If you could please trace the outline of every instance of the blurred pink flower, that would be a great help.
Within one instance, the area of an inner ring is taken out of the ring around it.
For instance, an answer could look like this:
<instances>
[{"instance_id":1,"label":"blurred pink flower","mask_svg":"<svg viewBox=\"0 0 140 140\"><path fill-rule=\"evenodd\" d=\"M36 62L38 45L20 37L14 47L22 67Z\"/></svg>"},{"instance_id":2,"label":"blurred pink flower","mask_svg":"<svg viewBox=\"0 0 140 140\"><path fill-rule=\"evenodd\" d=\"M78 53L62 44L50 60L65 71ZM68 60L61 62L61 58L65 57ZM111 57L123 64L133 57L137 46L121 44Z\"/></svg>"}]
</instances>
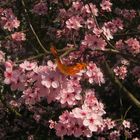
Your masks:
<instances>
[{"instance_id":1,"label":"blurred pink flower","mask_svg":"<svg viewBox=\"0 0 140 140\"><path fill-rule=\"evenodd\" d=\"M111 12L112 2L111 4L110 0L102 0L101 4L100 5L102 9L103 10L109 12Z\"/></svg>"},{"instance_id":2,"label":"blurred pink flower","mask_svg":"<svg viewBox=\"0 0 140 140\"><path fill-rule=\"evenodd\" d=\"M140 53L140 42L135 38L130 38L124 42L128 45L127 49L128 49L130 53L135 54L136 54Z\"/></svg>"},{"instance_id":3,"label":"blurred pink flower","mask_svg":"<svg viewBox=\"0 0 140 140\"><path fill-rule=\"evenodd\" d=\"M40 2L36 4L35 4L32 11L37 14L39 15L43 15L47 14L48 8L46 3L44 2Z\"/></svg>"},{"instance_id":4,"label":"blurred pink flower","mask_svg":"<svg viewBox=\"0 0 140 140\"><path fill-rule=\"evenodd\" d=\"M11 36L13 40L18 42L23 41L27 40L26 39L26 35L22 32L16 32L12 34L11 35Z\"/></svg>"}]
</instances>

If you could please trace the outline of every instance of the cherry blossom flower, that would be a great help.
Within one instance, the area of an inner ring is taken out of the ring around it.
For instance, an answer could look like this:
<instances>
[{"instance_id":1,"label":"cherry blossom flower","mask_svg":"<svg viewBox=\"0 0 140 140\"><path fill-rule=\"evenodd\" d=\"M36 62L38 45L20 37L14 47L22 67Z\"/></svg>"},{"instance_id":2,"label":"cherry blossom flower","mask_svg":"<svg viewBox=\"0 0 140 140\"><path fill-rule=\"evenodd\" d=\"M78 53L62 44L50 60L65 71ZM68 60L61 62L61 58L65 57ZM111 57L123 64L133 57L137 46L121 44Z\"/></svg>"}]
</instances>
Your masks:
<instances>
[{"instance_id":1,"label":"cherry blossom flower","mask_svg":"<svg viewBox=\"0 0 140 140\"><path fill-rule=\"evenodd\" d=\"M17 19L14 14L13 15L12 9L7 9L3 10L3 12L1 14L1 26L2 24L3 28L9 30L7 31L11 31L15 28L18 28L20 24L20 21L18 20Z\"/></svg>"},{"instance_id":2,"label":"cherry blossom flower","mask_svg":"<svg viewBox=\"0 0 140 140\"><path fill-rule=\"evenodd\" d=\"M120 50L123 50L125 48L125 44L124 44L123 40L120 40L116 42L115 47Z\"/></svg>"},{"instance_id":3,"label":"cherry blossom flower","mask_svg":"<svg viewBox=\"0 0 140 140\"><path fill-rule=\"evenodd\" d=\"M26 40L26 37L24 33L22 32L16 32L12 34L11 35L11 36L14 41L19 41L17 42L24 41Z\"/></svg>"},{"instance_id":4,"label":"cherry blossom flower","mask_svg":"<svg viewBox=\"0 0 140 140\"><path fill-rule=\"evenodd\" d=\"M107 44L106 44L105 40L104 40L101 38L91 34L88 34L84 37L86 38L82 41L82 45L84 45L88 47L93 50L96 49L102 49L103 50Z\"/></svg>"},{"instance_id":5,"label":"cherry blossom flower","mask_svg":"<svg viewBox=\"0 0 140 140\"><path fill-rule=\"evenodd\" d=\"M124 80L124 79L127 75L127 67L123 65L124 66L119 66L121 67L117 66L118 67L114 68L115 75L119 77L120 79Z\"/></svg>"},{"instance_id":6,"label":"cherry blossom flower","mask_svg":"<svg viewBox=\"0 0 140 140\"><path fill-rule=\"evenodd\" d=\"M20 67L24 70L30 71L31 70L36 69L34 68L38 65L34 62L30 63L29 61L24 61L24 63L20 64Z\"/></svg>"},{"instance_id":7,"label":"cherry blossom flower","mask_svg":"<svg viewBox=\"0 0 140 140\"><path fill-rule=\"evenodd\" d=\"M116 124L115 125L115 121L111 120L113 119L107 118L105 119L103 119L103 126L99 128L101 128L103 130L109 130L115 128Z\"/></svg>"},{"instance_id":8,"label":"cherry blossom flower","mask_svg":"<svg viewBox=\"0 0 140 140\"><path fill-rule=\"evenodd\" d=\"M122 123L125 128L130 128L130 122L125 120L124 119L123 123Z\"/></svg>"},{"instance_id":9,"label":"cherry blossom flower","mask_svg":"<svg viewBox=\"0 0 140 140\"><path fill-rule=\"evenodd\" d=\"M72 17L66 21L66 27L69 29L73 29L77 30L82 27L83 27L82 24L82 20L84 20L80 17L78 16L74 16Z\"/></svg>"},{"instance_id":10,"label":"cherry blossom flower","mask_svg":"<svg viewBox=\"0 0 140 140\"><path fill-rule=\"evenodd\" d=\"M88 18L86 22L87 28L90 29L94 28L96 26L95 22L93 18Z\"/></svg>"},{"instance_id":11,"label":"cherry blossom flower","mask_svg":"<svg viewBox=\"0 0 140 140\"><path fill-rule=\"evenodd\" d=\"M84 125L89 127L89 128L92 132L96 132L98 129L98 125L102 124L101 123L102 118L99 116L95 114L89 114L91 115L87 115L86 119L84 119L83 123Z\"/></svg>"},{"instance_id":12,"label":"cherry blossom flower","mask_svg":"<svg viewBox=\"0 0 140 140\"><path fill-rule=\"evenodd\" d=\"M80 1L76 1L72 3L72 7L76 10L81 10L83 5L84 4Z\"/></svg>"},{"instance_id":13,"label":"cherry blossom flower","mask_svg":"<svg viewBox=\"0 0 140 140\"><path fill-rule=\"evenodd\" d=\"M52 121L54 120L49 120L49 125L50 123L49 128L52 129L55 127L56 122Z\"/></svg>"},{"instance_id":14,"label":"cherry blossom flower","mask_svg":"<svg viewBox=\"0 0 140 140\"><path fill-rule=\"evenodd\" d=\"M114 130L114 131L110 133L109 140L119 140L120 134L120 132L116 130Z\"/></svg>"},{"instance_id":15,"label":"cherry blossom flower","mask_svg":"<svg viewBox=\"0 0 140 140\"><path fill-rule=\"evenodd\" d=\"M110 0L102 0L101 4L100 5L102 9L103 10L109 12L111 11L112 3L111 4Z\"/></svg>"},{"instance_id":16,"label":"cherry blossom flower","mask_svg":"<svg viewBox=\"0 0 140 140\"><path fill-rule=\"evenodd\" d=\"M113 37L110 30L104 26L103 25L102 30L104 35L106 36L107 40L113 39Z\"/></svg>"},{"instance_id":17,"label":"cherry blossom flower","mask_svg":"<svg viewBox=\"0 0 140 140\"><path fill-rule=\"evenodd\" d=\"M117 19L112 20L112 22L117 28L122 30L124 26L123 23L123 21L119 18L115 18Z\"/></svg>"},{"instance_id":18,"label":"cherry blossom flower","mask_svg":"<svg viewBox=\"0 0 140 140\"><path fill-rule=\"evenodd\" d=\"M96 83L97 84L102 85L100 84L105 82L103 75L103 74L100 69L100 68L97 67L95 63L92 62L91 61L87 67L87 70L85 74L85 75L87 78L90 84Z\"/></svg>"},{"instance_id":19,"label":"cherry blossom flower","mask_svg":"<svg viewBox=\"0 0 140 140\"><path fill-rule=\"evenodd\" d=\"M93 15L98 16L98 8L97 10L96 5L94 5L91 3L87 4L84 6L85 11L88 13L95 14Z\"/></svg>"},{"instance_id":20,"label":"cherry blossom flower","mask_svg":"<svg viewBox=\"0 0 140 140\"><path fill-rule=\"evenodd\" d=\"M42 85L48 88L53 87L54 88L58 88L59 86L58 72L57 74L55 71L50 71L52 72L47 72L47 73L41 76L41 80L42 78L41 83Z\"/></svg>"},{"instance_id":21,"label":"cherry blossom flower","mask_svg":"<svg viewBox=\"0 0 140 140\"><path fill-rule=\"evenodd\" d=\"M32 11L37 14L40 15L45 15L47 13L48 9L47 4L44 2L40 2L36 4L35 4Z\"/></svg>"},{"instance_id":22,"label":"cherry blossom flower","mask_svg":"<svg viewBox=\"0 0 140 140\"><path fill-rule=\"evenodd\" d=\"M58 122L55 126L56 132L57 137L58 136L62 136L66 135L67 131L66 126L65 128L65 124L59 123Z\"/></svg>"},{"instance_id":23,"label":"cherry blossom flower","mask_svg":"<svg viewBox=\"0 0 140 140\"><path fill-rule=\"evenodd\" d=\"M124 42L128 45L128 48L126 49L130 50L128 51L134 54L136 54L140 53L140 42L135 38L130 38Z\"/></svg>"}]
</instances>

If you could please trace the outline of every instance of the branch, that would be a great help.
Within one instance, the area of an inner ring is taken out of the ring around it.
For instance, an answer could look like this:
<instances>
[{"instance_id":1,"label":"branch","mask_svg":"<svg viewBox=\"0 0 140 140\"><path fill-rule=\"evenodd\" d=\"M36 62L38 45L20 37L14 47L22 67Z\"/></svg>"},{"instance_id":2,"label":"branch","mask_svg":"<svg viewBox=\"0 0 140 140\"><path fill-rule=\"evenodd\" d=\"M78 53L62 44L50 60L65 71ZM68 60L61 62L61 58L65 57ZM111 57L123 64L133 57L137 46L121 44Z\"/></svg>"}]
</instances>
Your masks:
<instances>
[{"instance_id":1,"label":"branch","mask_svg":"<svg viewBox=\"0 0 140 140\"><path fill-rule=\"evenodd\" d=\"M138 65L140 65L140 62L135 60L137 59L131 55L125 53L121 53L120 51L113 49L103 49L105 50L98 49L93 50L95 51L99 51L105 53L117 54L122 56L126 59ZM132 57L133 57L133 58L132 59Z\"/></svg>"},{"instance_id":2,"label":"branch","mask_svg":"<svg viewBox=\"0 0 140 140\"><path fill-rule=\"evenodd\" d=\"M123 91L123 92L129 99L133 104L139 108L140 108L140 102L128 89L124 86L122 84L117 77L115 77L112 71L107 62L105 62L105 68L110 78L115 85Z\"/></svg>"}]
</instances>

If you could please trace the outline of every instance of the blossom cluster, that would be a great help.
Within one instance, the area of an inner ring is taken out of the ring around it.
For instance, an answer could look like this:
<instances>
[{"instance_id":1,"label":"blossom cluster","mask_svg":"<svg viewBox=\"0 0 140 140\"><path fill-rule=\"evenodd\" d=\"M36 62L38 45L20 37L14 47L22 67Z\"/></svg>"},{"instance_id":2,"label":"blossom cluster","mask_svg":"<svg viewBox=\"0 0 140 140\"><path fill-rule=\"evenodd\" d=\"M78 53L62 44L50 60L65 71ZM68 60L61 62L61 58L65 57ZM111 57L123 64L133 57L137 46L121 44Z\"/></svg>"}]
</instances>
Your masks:
<instances>
[{"instance_id":1,"label":"blossom cluster","mask_svg":"<svg viewBox=\"0 0 140 140\"><path fill-rule=\"evenodd\" d=\"M23 93L22 97L25 99L25 103L28 104L34 104L40 101L44 96L47 100L49 104L50 103L57 100L58 101L64 106L73 106L77 104L82 98L81 91L82 93L82 87L81 89L80 81L81 77L77 76L73 78L72 76L69 80L66 76L65 76L61 74L58 70L56 66L52 61L48 61L46 65L42 66L38 66L36 62L33 62L25 61L19 65L19 69L17 66L17 68L15 67L13 62L9 60L5 62L6 71L4 72L5 78L4 83L6 84L10 84L12 90L18 90L23 92ZM85 76L85 79L89 79L89 83L93 83L93 82L99 85L104 82L103 74L102 73L99 68L97 68L96 64L94 64L90 63L89 67L89 69L87 65L87 71L83 77L84 78Z\"/></svg>"},{"instance_id":2,"label":"blossom cluster","mask_svg":"<svg viewBox=\"0 0 140 140\"><path fill-rule=\"evenodd\" d=\"M6 9L0 8L0 12L1 24L0 22L1 26L2 27L4 27L2 28L9 30L7 31L11 31L15 28L18 28L20 26L20 22L14 14L12 10L13 9L8 8L10 9Z\"/></svg>"}]
</instances>

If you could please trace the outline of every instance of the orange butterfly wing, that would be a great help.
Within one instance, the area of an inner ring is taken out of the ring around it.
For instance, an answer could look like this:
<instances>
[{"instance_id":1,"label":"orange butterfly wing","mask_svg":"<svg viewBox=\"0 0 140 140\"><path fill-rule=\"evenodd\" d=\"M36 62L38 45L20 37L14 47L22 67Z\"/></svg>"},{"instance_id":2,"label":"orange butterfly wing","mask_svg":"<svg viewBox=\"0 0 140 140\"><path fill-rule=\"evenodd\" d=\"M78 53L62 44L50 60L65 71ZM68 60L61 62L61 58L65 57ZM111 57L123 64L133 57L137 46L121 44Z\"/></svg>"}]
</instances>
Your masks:
<instances>
[{"instance_id":1,"label":"orange butterfly wing","mask_svg":"<svg viewBox=\"0 0 140 140\"><path fill-rule=\"evenodd\" d=\"M84 63L78 63L72 66L68 66L63 64L62 63L59 57L58 56L57 52L55 48L55 47L52 46L50 49L52 53L56 58L56 61L58 69L64 74L67 75L74 75L79 72L81 72L79 71L86 68L86 64Z\"/></svg>"}]
</instances>

